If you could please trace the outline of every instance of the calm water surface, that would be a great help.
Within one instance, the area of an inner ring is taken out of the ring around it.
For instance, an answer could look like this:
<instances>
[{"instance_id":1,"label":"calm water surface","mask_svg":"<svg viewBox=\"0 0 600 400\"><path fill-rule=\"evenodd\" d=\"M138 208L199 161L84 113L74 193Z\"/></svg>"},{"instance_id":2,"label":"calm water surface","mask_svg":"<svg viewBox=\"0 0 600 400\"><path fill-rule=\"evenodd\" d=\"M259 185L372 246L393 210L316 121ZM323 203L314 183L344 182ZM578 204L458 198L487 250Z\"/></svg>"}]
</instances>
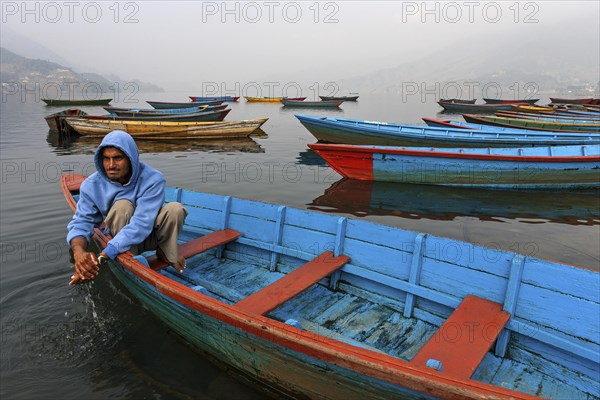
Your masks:
<instances>
[{"instance_id":1,"label":"calm water surface","mask_svg":"<svg viewBox=\"0 0 600 400\"><path fill-rule=\"evenodd\" d=\"M107 271L93 283L82 287L67 287L71 270L64 236L71 213L60 191L59 176L65 172L88 174L94 171L91 156L100 140L75 138L68 141L49 133L43 115L62 110L33 101L26 103L11 98L1 104L0 157L2 166L0 299L1 309L1 396L5 399L68 398L255 399L264 398L261 393L214 366L201 355L191 352L187 346L140 306ZM440 110L436 103L402 102L399 95L362 95L357 103L343 103L341 111L286 109L277 104L246 103L232 104L228 119L269 117L261 135L250 141L219 143L140 143L141 159L164 172L169 185L226 195L230 195L349 216L443 236L600 270L600 198L597 193L544 193L491 191L345 181L306 147L315 140L294 117L295 113L318 114L394 122L421 123L422 116L435 116ZM140 96L140 102L121 106L147 107L141 100L187 101L187 93L165 93ZM101 107L86 108L86 112L102 114Z\"/></svg>"}]
</instances>

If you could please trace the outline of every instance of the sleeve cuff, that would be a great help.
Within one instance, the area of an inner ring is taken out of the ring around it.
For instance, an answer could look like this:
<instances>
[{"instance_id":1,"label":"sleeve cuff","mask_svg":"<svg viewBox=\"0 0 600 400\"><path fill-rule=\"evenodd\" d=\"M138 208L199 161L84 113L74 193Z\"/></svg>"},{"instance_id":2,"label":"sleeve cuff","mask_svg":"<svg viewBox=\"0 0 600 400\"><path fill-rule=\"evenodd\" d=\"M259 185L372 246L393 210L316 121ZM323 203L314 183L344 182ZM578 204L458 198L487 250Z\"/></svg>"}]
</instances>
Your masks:
<instances>
[{"instance_id":1,"label":"sleeve cuff","mask_svg":"<svg viewBox=\"0 0 600 400\"><path fill-rule=\"evenodd\" d=\"M112 260L114 260L119 253L118 252L117 248L111 244L107 244L109 245L102 251Z\"/></svg>"}]
</instances>

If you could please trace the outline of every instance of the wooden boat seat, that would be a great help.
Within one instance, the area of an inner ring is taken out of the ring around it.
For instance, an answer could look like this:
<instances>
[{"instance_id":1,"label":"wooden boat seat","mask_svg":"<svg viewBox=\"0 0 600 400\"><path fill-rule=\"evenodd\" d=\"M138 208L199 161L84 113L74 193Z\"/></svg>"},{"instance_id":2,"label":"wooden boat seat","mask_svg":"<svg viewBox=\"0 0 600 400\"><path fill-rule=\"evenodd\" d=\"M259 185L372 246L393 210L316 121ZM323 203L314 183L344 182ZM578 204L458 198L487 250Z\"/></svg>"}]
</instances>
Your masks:
<instances>
[{"instance_id":1,"label":"wooden boat seat","mask_svg":"<svg viewBox=\"0 0 600 400\"><path fill-rule=\"evenodd\" d=\"M463 378L470 378L475 371L510 318L510 314L502 309L502 305L476 296L468 295L457 308L415 356L410 363L422 366L426 366L429 360L441 361L441 372Z\"/></svg>"},{"instance_id":2,"label":"wooden boat seat","mask_svg":"<svg viewBox=\"0 0 600 400\"><path fill-rule=\"evenodd\" d=\"M235 240L242 234L234 229L226 229L224 230L218 230L195 239L178 246L179 255L188 258L208 250L225 244ZM169 265L155 255L148 258L148 263L153 270L161 270Z\"/></svg>"},{"instance_id":3,"label":"wooden boat seat","mask_svg":"<svg viewBox=\"0 0 600 400\"><path fill-rule=\"evenodd\" d=\"M349 261L349 257L343 255L335 257L331 251L326 251L312 260L267 286L243 299L236 303L235 307L251 312L263 315L272 310L334 272L343 266Z\"/></svg>"}]
</instances>

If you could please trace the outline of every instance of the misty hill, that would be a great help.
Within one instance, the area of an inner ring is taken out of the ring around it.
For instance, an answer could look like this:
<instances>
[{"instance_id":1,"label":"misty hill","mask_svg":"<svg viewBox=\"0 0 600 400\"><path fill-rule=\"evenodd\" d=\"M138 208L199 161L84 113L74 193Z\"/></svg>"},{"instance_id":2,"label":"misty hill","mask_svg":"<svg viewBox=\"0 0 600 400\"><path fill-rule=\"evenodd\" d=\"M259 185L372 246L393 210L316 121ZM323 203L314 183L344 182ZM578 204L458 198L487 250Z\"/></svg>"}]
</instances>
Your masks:
<instances>
[{"instance_id":1,"label":"misty hill","mask_svg":"<svg viewBox=\"0 0 600 400\"><path fill-rule=\"evenodd\" d=\"M536 88L538 92L571 92L578 95L588 94L589 90L597 92L600 79L600 50L597 46L597 37L590 36L588 32L580 31L575 27L560 30L560 35L547 36L547 40L540 40L540 36L524 35L518 31L507 34L501 42L490 37L475 37L463 43L449 42L448 48L414 62L406 63L399 66L352 78L341 80L340 87L351 88L355 91L379 91L400 92L409 85L413 91L416 84L420 89L423 84L426 88L445 87L450 91L451 83L455 83L466 91L470 90L465 82L478 83L479 89L475 93L475 97L481 97L480 87L488 85L504 88L505 98L519 89L518 95L525 95L524 91L527 87ZM467 93L463 93L463 98L467 98Z\"/></svg>"},{"instance_id":2,"label":"misty hill","mask_svg":"<svg viewBox=\"0 0 600 400\"><path fill-rule=\"evenodd\" d=\"M89 88L90 92L99 89L109 97L117 91L124 92L129 87L129 94L132 90L130 85L135 85L136 91L163 92L163 89L155 85L142 82L138 80L124 81L114 75L108 78L92 73L77 73L72 69L56 63L39 59L26 58L4 48L0 47L0 81L4 84L15 83L27 86L28 91L39 87L43 94L45 88L47 92L54 91L50 95L56 95L56 88L60 87L65 93L74 90L76 94L84 88Z\"/></svg>"}]
</instances>

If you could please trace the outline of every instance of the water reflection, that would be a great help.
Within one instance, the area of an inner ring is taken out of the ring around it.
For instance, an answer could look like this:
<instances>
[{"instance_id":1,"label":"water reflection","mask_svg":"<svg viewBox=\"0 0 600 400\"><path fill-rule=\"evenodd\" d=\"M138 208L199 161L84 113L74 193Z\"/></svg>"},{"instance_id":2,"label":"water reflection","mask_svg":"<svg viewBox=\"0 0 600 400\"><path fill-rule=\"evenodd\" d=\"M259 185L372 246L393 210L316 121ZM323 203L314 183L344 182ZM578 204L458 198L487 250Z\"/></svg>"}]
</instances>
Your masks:
<instances>
[{"instance_id":1,"label":"water reflection","mask_svg":"<svg viewBox=\"0 0 600 400\"><path fill-rule=\"evenodd\" d=\"M324 167L328 165L324 159L311 149L307 148L306 150L300 152L296 158L297 162L300 164L311 166L322 166Z\"/></svg>"},{"instance_id":2,"label":"water reflection","mask_svg":"<svg viewBox=\"0 0 600 400\"><path fill-rule=\"evenodd\" d=\"M174 140L170 141L164 140L137 140L136 142L140 153L160 153L193 151L214 152L224 152L263 153L266 151L251 137L260 138L268 137L266 133L259 129L252 134L250 138L242 138L218 140ZM65 135L54 132L49 132L47 136L47 143L52 147L54 152L59 155L86 154L93 154L103 138L99 137L90 137L74 135Z\"/></svg>"},{"instance_id":3,"label":"water reflection","mask_svg":"<svg viewBox=\"0 0 600 400\"><path fill-rule=\"evenodd\" d=\"M524 223L535 223L554 222L572 225L600 225L600 191L584 192L524 192L504 191L393 183L350 180L345 178L331 185L324 193L309 204L309 208L322 211L348 213L356 216L379 215L387 215L413 219L451 220L464 216L476 217L481 220L501 221L497 218L519 219Z\"/></svg>"}]
</instances>

